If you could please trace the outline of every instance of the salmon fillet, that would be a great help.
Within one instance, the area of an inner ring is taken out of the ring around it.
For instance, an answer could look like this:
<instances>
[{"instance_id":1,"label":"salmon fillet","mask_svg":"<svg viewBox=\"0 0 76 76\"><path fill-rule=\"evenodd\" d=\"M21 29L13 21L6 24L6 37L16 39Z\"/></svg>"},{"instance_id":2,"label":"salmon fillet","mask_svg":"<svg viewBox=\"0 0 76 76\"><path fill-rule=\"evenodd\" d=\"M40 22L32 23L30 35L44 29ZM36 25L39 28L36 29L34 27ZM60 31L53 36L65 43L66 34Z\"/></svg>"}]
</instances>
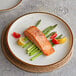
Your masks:
<instances>
[{"instance_id":1,"label":"salmon fillet","mask_svg":"<svg viewBox=\"0 0 76 76\"><path fill-rule=\"evenodd\" d=\"M55 52L55 51L51 44L44 34L44 33L40 31L37 27L33 26L30 27L24 31L24 34L27 38L28 36L28 39L32 41L34 44L35 42L35 44L44 54L48 56L53 53Z\"/></svg>"}]
</instances>

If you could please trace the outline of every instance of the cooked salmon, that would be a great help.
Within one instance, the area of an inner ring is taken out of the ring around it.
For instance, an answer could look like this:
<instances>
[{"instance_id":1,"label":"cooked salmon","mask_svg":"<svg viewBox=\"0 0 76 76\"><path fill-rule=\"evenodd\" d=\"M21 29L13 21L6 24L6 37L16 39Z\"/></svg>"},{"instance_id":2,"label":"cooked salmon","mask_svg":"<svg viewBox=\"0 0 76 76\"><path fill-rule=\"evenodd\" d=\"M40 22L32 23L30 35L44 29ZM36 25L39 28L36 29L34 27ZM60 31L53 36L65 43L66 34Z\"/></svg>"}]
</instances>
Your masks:
<instances>
[{"instance_id":1,"label":"cooked salmon","mask_svg":"<svg viewBox=\"0 0 76 76\"><path fill-rule=\"evenodd\" d=\"M44 54L48 56L53 53L55 52L55 51L51 44L44 34L44 33L40 31L37 27L33 26L30 27L24 31L24 34L27 38L28 36L28 39L32 41L32 42L36 44L36 45Z\"/></svg>"}]
</instances>

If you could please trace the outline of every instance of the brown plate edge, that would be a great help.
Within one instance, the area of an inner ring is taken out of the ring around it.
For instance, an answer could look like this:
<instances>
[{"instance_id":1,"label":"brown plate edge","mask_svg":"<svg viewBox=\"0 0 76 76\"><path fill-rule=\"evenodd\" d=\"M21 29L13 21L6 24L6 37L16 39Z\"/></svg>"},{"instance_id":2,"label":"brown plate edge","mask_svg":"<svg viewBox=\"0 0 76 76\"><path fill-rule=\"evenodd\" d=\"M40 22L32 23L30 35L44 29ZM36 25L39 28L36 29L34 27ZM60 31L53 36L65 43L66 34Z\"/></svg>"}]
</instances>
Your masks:
<instances>
[{"instance_id":1,"label":"brown plate edge","mask_svg":"<svg viewBox=\"0 0 76 76\"><path fill-rule=\"evenodd\" d=\"M2 11L7 11L16 7L23 1L21 0L17 3L17 4L10 8L5 9L1 10L0 9L0 13Z\"/></svg>"}]
</instances>

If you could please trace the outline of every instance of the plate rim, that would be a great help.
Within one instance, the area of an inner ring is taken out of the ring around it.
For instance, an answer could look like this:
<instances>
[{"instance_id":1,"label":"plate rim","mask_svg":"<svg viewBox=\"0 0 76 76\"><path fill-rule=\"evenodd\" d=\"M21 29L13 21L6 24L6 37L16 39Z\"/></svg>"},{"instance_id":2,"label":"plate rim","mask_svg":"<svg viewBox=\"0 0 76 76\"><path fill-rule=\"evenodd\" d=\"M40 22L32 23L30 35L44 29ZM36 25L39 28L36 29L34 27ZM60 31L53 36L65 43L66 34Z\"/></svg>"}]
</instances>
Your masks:
<instances>
[{"instance_id":1,"label":"plate rim","mask_svg":"<svg viewBox=\"0 0 76 76\"><path fill-rule=\"evenodd\" d=\"M17 4L9 8L0 10L0 12L3 11L7 11L12 9L18 6L22 1L23 0L20 0Z\"/></svg>"},{"instance_id":2,"label":"plate rim","mask_svg":"<svg viewBox=\"0 0 76 76\"><path fill-rule=\"evenodd\" d=\"M1 41L1 47L3 51L2 51L6 58L8 59L11 63L17 67L25 71L29 71L29 72L36 72L37 73L37 72L51 72L55 70L58 69L63 66L64 64L66 64L71 58L73 53L72 50L65 61L65 62L58 66L55 65L53 66L53 65L52 66L46 66L46 67L33 67L33 66L29 66L29 65L24 64L21 62L21 63L19 63L20 61L19 61L17 59L15 60L15 57L12 56L11 58L10 55L9 55L10 53L7 53L7 51L10 52L8 51L9 50L8 47L7 48L4 46L4 44L7 44L5 43L4 39L6 39L6 38L4 38L4 35L6 36L6 29L4 28L4 30L2 31L1 39L3 40ZM16 61L18 61L16 62ZM25 67L27 67L25 68ZM7 28L7 27L6 27ZM12 54L11 54L12 55ZM45 70L46 69L46 70Z\"/></svg>"},{"instance_id":3,"label":"plate rim","mask_svg":"<svg viewBox=\"0 0 76 76\"><path fill-rule=\"evenodd\" d=\"M38 67L43 67L47 66L54 65L64 60L65 60L65 59L72 50L73 44L73 34L71 28L69 26L64 20L57 16L53 14L45 12L30 12L32 13L27 13L19 17L11 23L7 31L6 36L6 42L9 50L15 58L24 63L25 64L26 64ZM14 54L10 48L8 41L8 34L10 29L14 22L15 22L22 17L28 15L33 14L37 14L35 13L39 13L51 15L59 19L63 22L65 23L69 30L71 34L72 41L69 51L66 55L66 56L61 59L58 61L54 63L46 65L36 65L25 62L19 58Z\"/></svg>"}]
</instances>

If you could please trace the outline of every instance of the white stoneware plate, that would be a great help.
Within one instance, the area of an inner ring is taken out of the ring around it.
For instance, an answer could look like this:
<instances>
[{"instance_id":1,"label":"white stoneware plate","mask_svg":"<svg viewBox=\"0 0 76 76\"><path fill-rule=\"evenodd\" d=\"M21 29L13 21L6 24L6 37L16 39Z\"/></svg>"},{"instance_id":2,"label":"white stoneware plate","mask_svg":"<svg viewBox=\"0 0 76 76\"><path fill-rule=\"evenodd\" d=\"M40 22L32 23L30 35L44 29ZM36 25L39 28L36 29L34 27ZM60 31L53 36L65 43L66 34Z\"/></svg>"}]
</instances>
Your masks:
<instances>
[{"instance_id":1,"label":"white stoneware plate","mask_svg":"<svg viewBox=\"0 0 76 76\"><path fill-rule=\"evenodd\" d=\"M67 57L67 56L70 52L72 48L73 42L73 37L72 32L67 23L66 23L60 18L52 14L43 12L33 12L35 13L30 13L25 15L21 17L16 20L11 24L7 33L7 44L9 48L10 51L13 55L14 56L19 60L22 62L32 65L40 66L44 66L53 64L59 62L66 57ZM16 40L12 35L13 32L17 32L21 34L29 27L33 25L35 25L35 23L39 20L41 19L42 20L40 25L38 27L41 31L47 27L53 25L58 24L58 26L52 31L57 31L58 35L63 34L63 36L66 36L68 40L67 41L65 44L58 45L54 47L54 48L56 52L53 54L49 56L46 56L42 55L36 59L37 60L31 61L28 59L32 58L26 54L26 49L19 46L18 46L16 42L17 42L17 38Z\"/></svg>"},{"instance_id":2,"label":"white stoneware plate","mask_svg":"<svg viewBox=\"0 0 76 76\"><path fill-rule=\"evenodd\" d=\"M0 11L3 11L11 9L15 7L20 3L21 3L22 0L0 0Z\"/></svg>"}]
</instances>

